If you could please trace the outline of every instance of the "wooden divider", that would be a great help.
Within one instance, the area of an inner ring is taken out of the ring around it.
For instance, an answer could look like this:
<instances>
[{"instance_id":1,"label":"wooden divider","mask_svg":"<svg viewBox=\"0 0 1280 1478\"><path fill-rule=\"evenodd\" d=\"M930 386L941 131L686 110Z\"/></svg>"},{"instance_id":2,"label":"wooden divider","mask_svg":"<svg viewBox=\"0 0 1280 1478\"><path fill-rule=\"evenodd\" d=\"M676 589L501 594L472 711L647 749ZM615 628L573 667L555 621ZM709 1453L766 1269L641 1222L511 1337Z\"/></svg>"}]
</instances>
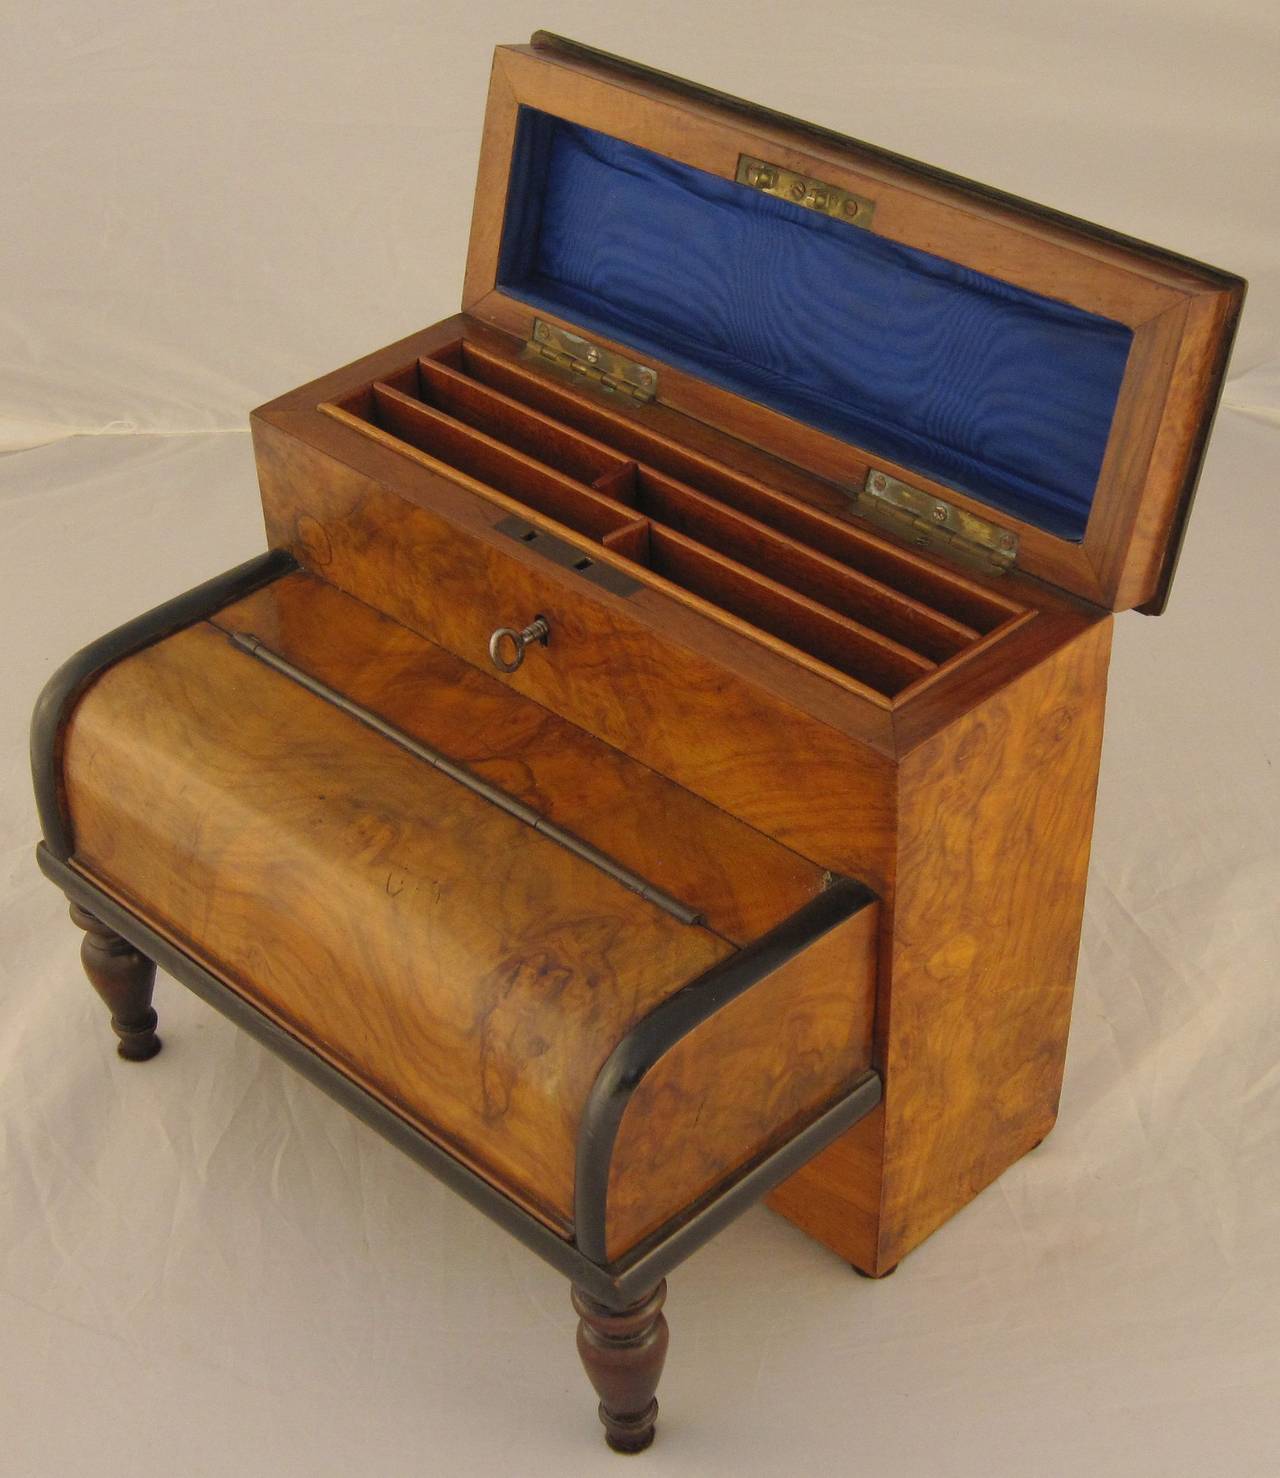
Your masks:
<instances>
[{"instance_id":1,"label":"wooden divider","mask_svg":"<svg viewBox=\"0 0 1280 1478\"><path fill-rule=\"evenodd\" d=\"M555 519L728 613L743 619L886 697L895 697L989 640L1025 610L1015 602L656 432L625 411L598 404L524 366L459 341L324 408L353 425L369 428Z\"/></svg>"},{"instance_id":2,"label":"wooden divider","mask_svg":"<svg viewBox=\"0 0 1280 1478\"><path fill-rule=\"evenodd\" d=\"M851 618L876 627L887 636L937 661L954 655L978 639L978 631L785 536L668 477L640 469L633 506L641 513Z\"/></svg>"},{"instance_id":3,"label":"wooden divider","mask_svg":"<svg viewBox=\"0 0 1280 1478\"><path fill-rule=\"evenodd\" d=\"M634 465L623 455L442 364L428 360L419 361L419 398L459 421L468 424L586 484Z\"/></svg>"},{"instance_id":4,"label":"wooden divider","mask_svg":"<svg viewBox=\"0 0 1280 1478\"><path fill-rule=\"evenodd\" d=\"M557 519L569 527L598 538L629 520L617 503L523 453L380 382L372 387L377 421L382 428L453 467Z\"/></svg>"},{"instance_id":5,"label":"wooden divider","mask_svg":"<svg viewBox=\"0 0 1280 1478\"><path fill-rule=\"evenodd\" d=\"M880 636L765 576L750 571L694 541L658 525L651 524L649 567L659 574L889 696L935 670L935 663Z\"/></svg>"},{"instance_id":6,"label":"wooden divider","mask_svg":"<svg viewBox=\"0 0 1280 1478\"><path fill-rule=\"evenodd\" d=\"M665 472L805 544L820 549L874 579L968 625L984 634L1023 612L1025 607L874 533L858 527L665 438L618 409L588 402L573 390L477 346L459 342L441 353L470 375L539 410L585 432L657 470Z\"/></svg>"}]
</instances>

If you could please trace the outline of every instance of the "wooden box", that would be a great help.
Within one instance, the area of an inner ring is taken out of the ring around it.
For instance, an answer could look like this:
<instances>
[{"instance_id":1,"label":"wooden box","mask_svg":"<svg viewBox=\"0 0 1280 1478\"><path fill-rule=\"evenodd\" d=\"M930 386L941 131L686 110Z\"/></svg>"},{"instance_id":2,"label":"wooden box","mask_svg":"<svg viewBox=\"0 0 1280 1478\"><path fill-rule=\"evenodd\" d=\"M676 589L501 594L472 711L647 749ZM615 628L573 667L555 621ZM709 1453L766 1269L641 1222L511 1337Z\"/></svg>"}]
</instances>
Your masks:
<instances>
[{"instance_id":1,"label":"wooden box","mask_svg":"<svg viewBox=\"0 0 1280 1478\"><path fill-rule=\"evenodd\" d=\"M1062 1078L1094 805L1112 612L1163 607L1243 295L1238 278L818 129L541 33L496 53L461 313L260 408L252 420L270 553L108 636L64 667L43 696L32 739L46 871L72 898L88 966L129 1058L158 1050L150 988L156 960L267 1042L573 1278L582 1351L611 1444L632 1451L651 1440L665 1336L662 1274L759 1195L866 1274L881 1276L1052 1128Z\"/></svg>"}]
</instances>

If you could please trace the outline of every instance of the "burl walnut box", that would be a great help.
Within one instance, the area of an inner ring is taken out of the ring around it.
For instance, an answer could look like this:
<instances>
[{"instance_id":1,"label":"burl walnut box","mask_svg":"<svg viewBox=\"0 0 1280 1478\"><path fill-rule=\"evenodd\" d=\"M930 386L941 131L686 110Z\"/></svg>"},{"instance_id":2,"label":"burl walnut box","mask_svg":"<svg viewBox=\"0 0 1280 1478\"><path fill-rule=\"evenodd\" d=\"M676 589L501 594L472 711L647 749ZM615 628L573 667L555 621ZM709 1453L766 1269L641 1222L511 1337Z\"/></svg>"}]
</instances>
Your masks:
<instances>
[{"instance_id":1,"label":"burl walnut box","mask_svg":"<svg viewBox=\"0 0 1280 1478\"><path fill-rule=\"evenodd\" d=\"M157 963L266 1043L569 1276L608 1442L630 1452L651 1441L666 1334L665 1273L759 1197L871 1277L882 1276L1053 1127L1062 1078L1094 808L1112 613L1163 608L1244 292L1236 277L832 133L542 33L495 56L460 313L261 407L252 418L269 552L105 637L65 665L42 696L32 737L44 870L71 898L86 966L130 1060L159 1050L151 988Z\"/></svg>"}]
</instances>

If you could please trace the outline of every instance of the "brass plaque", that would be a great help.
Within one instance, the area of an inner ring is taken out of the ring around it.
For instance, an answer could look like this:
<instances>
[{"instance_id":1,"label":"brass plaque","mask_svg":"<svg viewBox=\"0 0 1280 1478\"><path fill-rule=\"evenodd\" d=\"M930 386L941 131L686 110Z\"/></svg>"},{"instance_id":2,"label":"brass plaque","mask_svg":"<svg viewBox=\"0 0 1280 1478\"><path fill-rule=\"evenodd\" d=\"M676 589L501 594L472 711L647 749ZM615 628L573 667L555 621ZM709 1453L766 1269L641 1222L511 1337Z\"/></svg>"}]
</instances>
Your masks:
<instances>
[{"instance_id":1,"label":"brass plaque","mask_svg":"<svg viewBox=\"0 0 1280 1478\"><path fill-rule=\"evenodd\" d=\"M739 157L736 181L760 192L863 228L870 226L875 210L874 201L812 177L796 173L781 166L744 154Z\"/></svg>"}]
</instances>

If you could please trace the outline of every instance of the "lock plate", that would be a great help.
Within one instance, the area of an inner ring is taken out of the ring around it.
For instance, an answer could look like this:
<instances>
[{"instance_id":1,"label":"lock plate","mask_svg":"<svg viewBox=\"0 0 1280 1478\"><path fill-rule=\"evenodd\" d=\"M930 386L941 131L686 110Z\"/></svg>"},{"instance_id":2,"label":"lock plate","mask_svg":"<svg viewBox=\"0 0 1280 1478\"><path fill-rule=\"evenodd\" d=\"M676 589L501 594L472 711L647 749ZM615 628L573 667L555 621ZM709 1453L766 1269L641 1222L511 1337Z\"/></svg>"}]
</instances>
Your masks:
<instances>
[{"instance_id":1,"label":"lock plate","mask_svg":"<svg viewBox=\"0 0 1280 1478\"><path fill-rule=\"evenodd\" d=\"M570 570L587 581L616 595L626 597L641 589L641 583L614 566L597 560L581 548L538 528L517 516L511 515L504 518L494 525L495 531L522 544L528 549L564 568Z\"/></svg>"}]
</instances>

